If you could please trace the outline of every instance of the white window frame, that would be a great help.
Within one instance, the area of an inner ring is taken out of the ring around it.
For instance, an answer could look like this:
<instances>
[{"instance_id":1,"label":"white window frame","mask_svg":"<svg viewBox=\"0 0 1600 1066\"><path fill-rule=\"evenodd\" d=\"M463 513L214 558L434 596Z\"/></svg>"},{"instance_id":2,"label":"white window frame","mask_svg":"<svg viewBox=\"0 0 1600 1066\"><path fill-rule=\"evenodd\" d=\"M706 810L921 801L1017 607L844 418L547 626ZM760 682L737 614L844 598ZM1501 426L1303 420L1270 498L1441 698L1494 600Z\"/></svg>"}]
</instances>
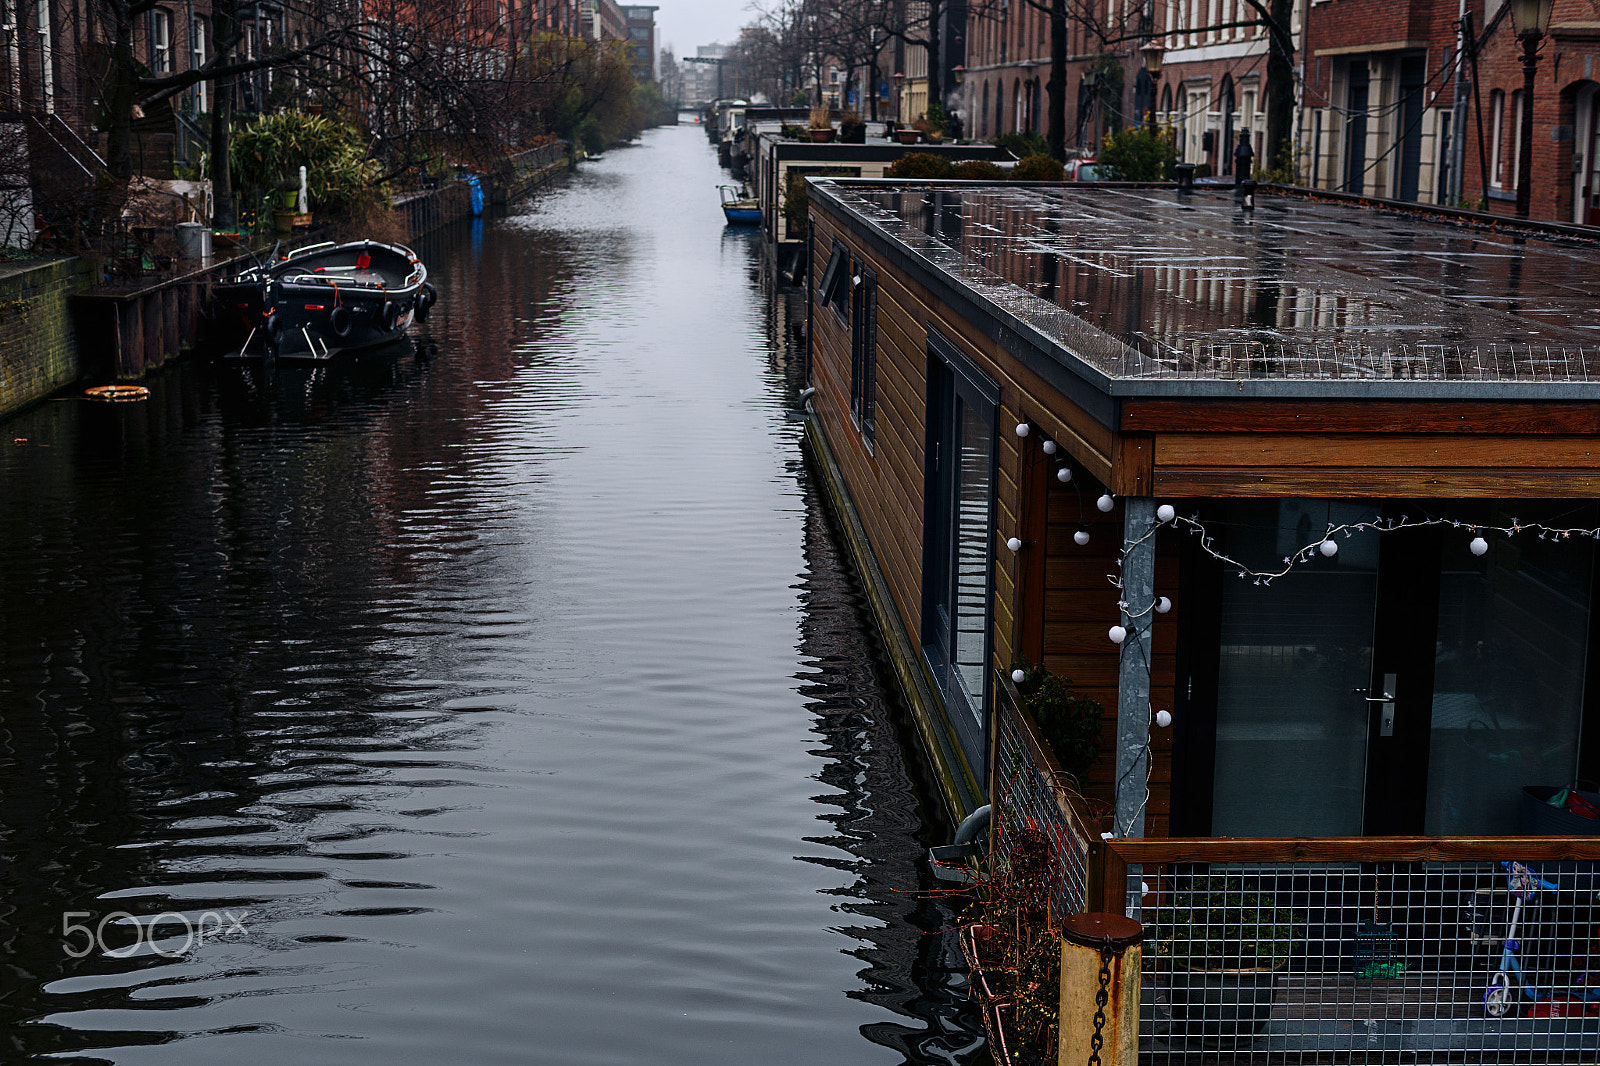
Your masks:
<instances>
[{"instance_id":1,"label":"white window frame","mask_svg":"<svg viewBox=\"0 0 1600 1066\"><path fill-rule=\"evenodd\" d=\"M1490 187L1497 189L1503 188L1502 173L1504 137L1505 94L1503 90L1495 89L1490 92L1491 128L1491 146Z\"/></svg>"}]
</instances>

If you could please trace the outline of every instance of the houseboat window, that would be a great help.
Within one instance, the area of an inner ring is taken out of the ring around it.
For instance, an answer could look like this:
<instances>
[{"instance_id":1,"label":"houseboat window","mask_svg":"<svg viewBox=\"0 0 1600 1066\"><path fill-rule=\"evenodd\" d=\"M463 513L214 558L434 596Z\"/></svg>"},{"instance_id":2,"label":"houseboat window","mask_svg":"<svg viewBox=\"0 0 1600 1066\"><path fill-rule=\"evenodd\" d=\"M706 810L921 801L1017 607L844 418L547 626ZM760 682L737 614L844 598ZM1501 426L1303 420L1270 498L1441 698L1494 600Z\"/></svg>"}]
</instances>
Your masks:
<instances>
[{"instance_id":1,"label":"houseboat window","mask_svg":"<svg viewBox=\"0 0 1600 1066\"><path fill-rule=\"evenodd\" d=\"M998 390L993 382L930 328L923 576L922 649L940 685L948 717L970 766L981 771L986 761L988 671L995 494L995 432Z\"/></svg>"},{"instance_id":2,"label":"houseboat window","mask_svg":"<svg viewBox=\"0 0 1600 1066\"><path fill-rule=\"evenodd\" d=\"M843 245L835 240L829 260L821 276L818 288L818 298L824 306L835 305L840 298L840 293L844 280L847 258Z\"/></svg>"},{"instance_id":3,"label":"houseboat window","mask_svg":"<svg viewBox=\"0 0 1600 1066\"><path fill-rule=\"evenodd\" d=\"M991 551L990 504L992 493L992 428L987 415L959 401L959 466L955 496L954 558L951 664L974 713L980 715L984 702L989 590L989 560Z\"/></svg>"},{"instance_id":4,"label":"houseboat window","mask_svg":"<svg viewBox=\"0 0 1600 1066\"><path fill-rule=\"evenodd\" d=\"M851 319L852 323L852 414L858 428L869 444L875 439L875 391L877 324L876 274L857 260L852 271Z\"/></svg>"},{"instance_id":5,"label":"houseboat window","mask_svg":"<svg viewBox=\"0 0 1600 1066\"><path fill-rule=\"evenodd\" d=\"M1589 627L1593 545L1577 540L1545 541L1529 536L1511 542L1496 538L1484 557L1472 556L1463 537L1447 538L1443 552L1431 722L1425 831L1430 835L1516 835L1524 785L1567 785L1577 776ZM1561 524L1593 526L1598 518L1590 506L1579 516L1562 515ZM1530 509L1524 504L1515 512L1526 520ZM1509 523L1513 516L1508 511L1493 520Z\"/></svg>"},{"instance_id":6,"label":"houseboat window","mask_svg":"<svg viewBox=\"0 0 1600 1066\"><path fill-rule=\"evenodd\" d=\"M1266 586L1228 576L1222 582L1212 833L1223 836L1336 836L1362 834L1369 712L1364 699L1371 664L1378 567L1377 537L1345 540L1334 559L1321 558ZM1228 553L1239 559L1279 559L1313 540L1327 525L1372 518L1359 505L1317 500L1238 500L1225 510Z\"/></svg>"}]
</instances>

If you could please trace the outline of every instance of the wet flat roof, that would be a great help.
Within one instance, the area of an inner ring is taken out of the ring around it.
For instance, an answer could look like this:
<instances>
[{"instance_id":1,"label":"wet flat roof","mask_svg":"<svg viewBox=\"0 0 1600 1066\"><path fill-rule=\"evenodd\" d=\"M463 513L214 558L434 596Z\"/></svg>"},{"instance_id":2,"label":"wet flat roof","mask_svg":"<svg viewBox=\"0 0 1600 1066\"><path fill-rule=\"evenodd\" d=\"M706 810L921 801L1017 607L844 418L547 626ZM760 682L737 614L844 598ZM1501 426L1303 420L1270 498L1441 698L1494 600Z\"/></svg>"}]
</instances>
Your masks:
<instances>
[{"instance_id":1,"label":"wet flat roof","mask_svg":"<svg viewBox=\"0 0 1600 1066\"><path fill-rule=\"evenodd\" d=\"M1476 382L1470 393L1500 393L1488 383L1600 383L1600 241L1455 223L1417 212L1259 192L1252 212L1228 188L1203 186L1182 195L1170 187L916 184L835 180L826 189L840 205L978 298L1083 361L1105 383L1160 380L1170 387L1183 381Z\"/></svg>"}]
</instances>

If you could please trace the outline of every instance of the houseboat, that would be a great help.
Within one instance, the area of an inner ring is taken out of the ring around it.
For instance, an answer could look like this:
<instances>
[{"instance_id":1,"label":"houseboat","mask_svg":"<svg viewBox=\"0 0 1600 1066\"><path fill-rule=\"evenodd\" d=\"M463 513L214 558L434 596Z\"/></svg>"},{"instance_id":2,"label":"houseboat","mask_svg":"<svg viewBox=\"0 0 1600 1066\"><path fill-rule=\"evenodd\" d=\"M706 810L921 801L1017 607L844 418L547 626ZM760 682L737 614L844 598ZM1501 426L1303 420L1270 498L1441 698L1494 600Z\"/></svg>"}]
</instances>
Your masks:
<instances>
[{"instance_id":1,"label":"houseboat","mask_svg":"<svg viewBox=\"0 0 1600 1066\"><path fill-rule=\"evenodd\" d=\"M809 181L810 447L855 554L925 746L956 819L988 804L996 855L1022 831L1050 841L1056 912L1105 911L1144 923L1140 1061L1590 1061L1600 1061L1600 894L1600 824L1581 810L1600 776L1600 565L1600 233L1284 190L819 179ZM1099 761L1069 775L1026 709L1038 664L1103 710ZM1187 949L1239 933L1216 915L1270 915L1210 967Z\"/></svg>"},{"instance_id":2,"label":"houseboat","mask_svg":"<svg viewBox=\"0 0 1600 1066\"><path fill-rule=\"evenodd\" d=\"M1006 165L1014 161L1007 151L989 143L904 143L889 134L884 122L867 122L865 139L861 143L815 142L792 134L808 120L791 109L747 108L739 153L747 162L745 178L761 208L764 259L788 278L796 278L796 267L803 267L804 233L804 178L811 176L879 178L894 163L909 153L935 154L951 161L982 160Z\"/></svg>"}]
</instances>

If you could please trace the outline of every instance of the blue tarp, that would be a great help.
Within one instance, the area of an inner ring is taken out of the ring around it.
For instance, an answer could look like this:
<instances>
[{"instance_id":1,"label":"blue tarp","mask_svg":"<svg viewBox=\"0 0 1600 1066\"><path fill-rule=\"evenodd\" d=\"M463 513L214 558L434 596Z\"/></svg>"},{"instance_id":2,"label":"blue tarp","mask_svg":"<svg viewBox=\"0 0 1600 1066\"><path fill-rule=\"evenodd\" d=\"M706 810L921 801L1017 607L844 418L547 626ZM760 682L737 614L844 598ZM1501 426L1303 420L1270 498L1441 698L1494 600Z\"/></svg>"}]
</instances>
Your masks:
<instances>
[{"instance_id":1,"label":"blue tarp","mask_svg":"<svg viewBox=\"0 0 1600 1066\"><path fill-rule=\"evenodd\" d=\"M485 202L484 193L479 178L475 175L467 175L462 178L469 186L471 191L471 208L473 216L482 216Z\"/></svg>"}]
</instances>

